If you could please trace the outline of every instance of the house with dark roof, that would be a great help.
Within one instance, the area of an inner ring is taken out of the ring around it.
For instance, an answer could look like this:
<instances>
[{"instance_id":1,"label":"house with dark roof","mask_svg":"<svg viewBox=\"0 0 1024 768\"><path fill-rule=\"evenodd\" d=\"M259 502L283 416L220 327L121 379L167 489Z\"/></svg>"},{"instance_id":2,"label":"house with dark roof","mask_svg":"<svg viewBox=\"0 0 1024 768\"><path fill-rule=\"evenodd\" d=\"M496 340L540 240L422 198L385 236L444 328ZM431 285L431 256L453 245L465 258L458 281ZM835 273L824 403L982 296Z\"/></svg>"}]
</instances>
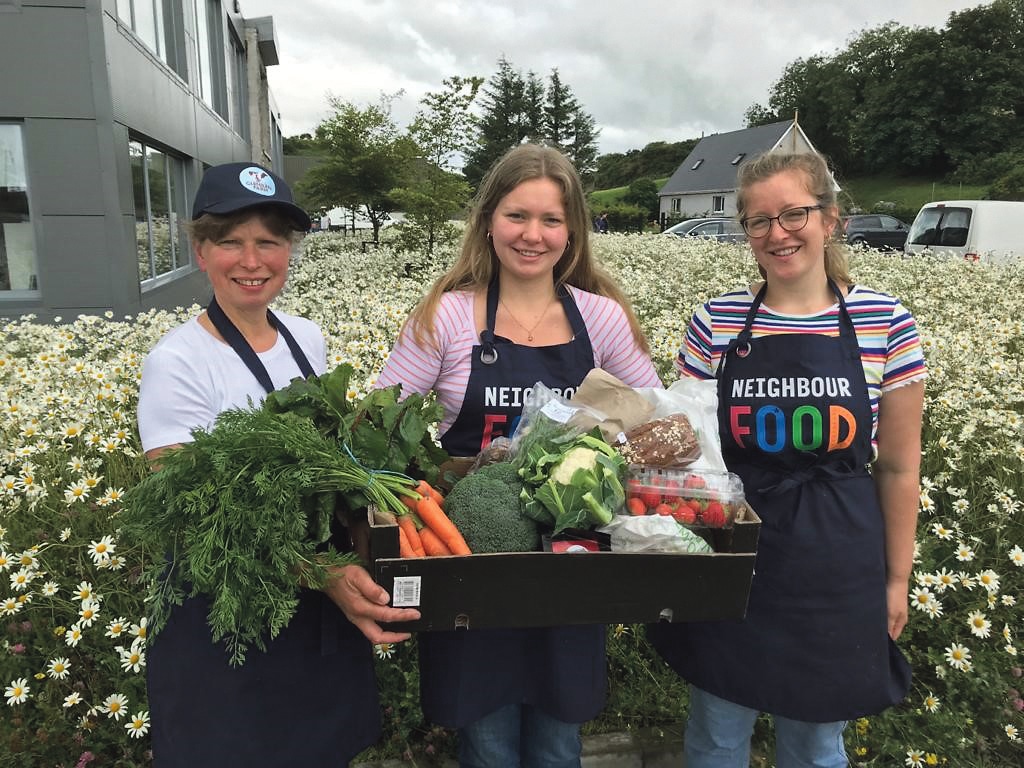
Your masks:
<instances>
[{"instance_id":1,"label":"house with dark roof","mask_svg":"<svg viewBox=\"0 0 1024 768\"><path fill-rule=\"evenodd\" d=\"M764 152L777 149L812 152L816 150L795 119L703 137L659 192L661 221L671 221L702 216L734 216L736 212L736 183L738 167L746 160Z\"/></svg>"}]
</instances>

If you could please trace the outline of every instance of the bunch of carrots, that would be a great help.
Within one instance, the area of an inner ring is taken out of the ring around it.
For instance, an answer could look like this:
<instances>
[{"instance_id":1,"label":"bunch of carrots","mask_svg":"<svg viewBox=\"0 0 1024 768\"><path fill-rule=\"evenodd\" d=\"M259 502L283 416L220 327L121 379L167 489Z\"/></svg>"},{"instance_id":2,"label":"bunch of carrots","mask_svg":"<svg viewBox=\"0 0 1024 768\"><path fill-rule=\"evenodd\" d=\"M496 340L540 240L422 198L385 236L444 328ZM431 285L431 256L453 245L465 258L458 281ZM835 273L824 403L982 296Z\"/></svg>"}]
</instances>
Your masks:
<instances>
[{"instance_id":1,"label":"bunch of carrots","mask_svg":"<svg viewBox=\"0 0 1024 768\"><path fill-rule=\"evenodd\" d=\"M419 497L401 496L402 500L408 508L407 513L396 515L399 528L399 538L400 556L406 558L447 555L467 555L471 553L462 535L443 510L444 496L424 480L420 480L415 489Z\"/></svg>"}]
</instances>

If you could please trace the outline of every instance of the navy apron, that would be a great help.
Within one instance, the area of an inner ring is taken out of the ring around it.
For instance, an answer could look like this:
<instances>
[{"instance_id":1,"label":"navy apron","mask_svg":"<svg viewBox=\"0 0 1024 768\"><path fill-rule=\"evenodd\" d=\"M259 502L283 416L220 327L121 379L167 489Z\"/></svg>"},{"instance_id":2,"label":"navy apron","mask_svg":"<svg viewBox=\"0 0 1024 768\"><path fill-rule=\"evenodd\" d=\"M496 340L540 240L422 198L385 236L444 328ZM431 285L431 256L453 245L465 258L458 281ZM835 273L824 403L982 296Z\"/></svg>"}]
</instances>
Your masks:
<instances>
[{"instance_id":1,"label":"navy apron","mask_svg":"<svg viewBox=\"0 0 1024 768\"><path fill-rule=\"evenodd\" d=\"M268 640L266 652L251 648L242 667L230 667L224 645L212 643L207 617L211 603L204 597L189 598L172 610L168 622L148 649L147 686L152 722L151 733L155 768L220 768L224 766L273 766L300 765L306 768L340 768L375 741L380 735L380 711L371 645L324 593L301 589L296 614L275 639ZM207 315L269 393L273 388L266 370L253 349L213 300ZM314 372L289 330L268 311L268 318L283 336L304 377ZM341 531L334 545L346 549Z\"/></svg>"},{"instance_id":2,"label":"navy apron","mask_svg":"<svg viewBox=\"0 0 1024 768\"><path fill-rule=\"evenodd\" d=\"M756 710L808 722L837 722L877 713L902 700L910 687L910 667L887 633L886 573L884 523L873 479L866 468L871 458L872 413L855 331L841 291L830 281L839 303L839 337L810 334L782 334L753 338L751 328L767 288L763 286L748 312L743 330L727 347L718 369L719 429L726 465L742 478L748 502L762 520L748 609L744 620L651 626L648 630L652 643L673 669L692 684L719 697Z\"/></svg>"},{"instance_id":3,"label":"navy apron","mask_svg":"<svg viewBox=\"0 0 1024 768\"><path fill-rule=\"evenodd\" d=\"M567 627L436 631L418 634L421 704L426 719L446 727L461 728L509 704L528 704L563 722L580 723L594 718L604 706L606 694L605 626L599 624ZM524 347L494 334L499 288L495 280L488 289L486 329L481 332L481 344L473 347L471 372L462 409L452 426L441 439L442 445L452 456L474 456L494 438L509 433L521 414L523 393L539 381L553 389L575 389L594 366L593 352L583 319L568 290L562 287L558 294L574 335L569 343L546 347ZM523 601L535 601L538 596L524 593Z\"/></svg>"}]
</instances>

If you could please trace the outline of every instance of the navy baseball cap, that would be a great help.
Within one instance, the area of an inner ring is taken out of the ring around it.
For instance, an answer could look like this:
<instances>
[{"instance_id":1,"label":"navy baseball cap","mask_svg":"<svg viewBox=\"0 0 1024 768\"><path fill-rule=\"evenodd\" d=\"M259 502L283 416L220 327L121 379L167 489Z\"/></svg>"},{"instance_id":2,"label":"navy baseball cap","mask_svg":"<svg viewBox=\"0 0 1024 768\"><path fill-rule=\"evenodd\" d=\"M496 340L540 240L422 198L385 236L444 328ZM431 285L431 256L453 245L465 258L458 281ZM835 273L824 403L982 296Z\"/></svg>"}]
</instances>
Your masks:
<instances>
[{"instance_id":1,"label":"navy baseball cap","mask_svg":"<svg viewBox=\"0 0 1024 768\"><path fill-rule=\"evenodd\" d=\"M250 162L232 162L209 168L203 176L193 204L192 219L198 219L203 213L218 214L227 214L253 206L274 205L281 207L291 219L297 230L304 231L311 229L311 221L307 213L295 203L290 189L284 180L268 169Z\"/></svg>"}]
</instances>

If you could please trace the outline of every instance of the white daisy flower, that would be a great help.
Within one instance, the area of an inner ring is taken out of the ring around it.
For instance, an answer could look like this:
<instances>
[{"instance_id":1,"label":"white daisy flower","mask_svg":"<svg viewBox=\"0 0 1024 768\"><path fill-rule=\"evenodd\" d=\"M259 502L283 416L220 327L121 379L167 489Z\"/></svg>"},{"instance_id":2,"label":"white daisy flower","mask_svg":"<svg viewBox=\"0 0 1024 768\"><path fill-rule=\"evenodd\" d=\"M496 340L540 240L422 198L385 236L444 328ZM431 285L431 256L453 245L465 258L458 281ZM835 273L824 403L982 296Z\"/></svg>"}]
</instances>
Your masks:
<instances>
[{"instance_id":1,"label":"white daisy flower","mask_svg":"<svg viewBox=\"0 0 1024 768\"><path fill-rule=\"evenodd\" d=\"M82 629L76 624L65 632L65 641L68 646L72 647L76 647L82 638Z\"/></svg>"},{"instance_id":2,"label":"white daisy flower","mask_svg":"<svg viewBox=\"0 0 1024 768\"><path fill-rule=\"evenodd\" d=\"M941 593L947 589L956 590L956 586L959 580L957 574L949 571L943 567L940 571L936 572L935 576L937 584L937 591Z\"/></svg>"},{"instance_id":3,"label":"white daisy flower","mask_svg":"<svg viewBox=\"0 0 1024 768\"><path fill-rule=\"evenodd\" d=\"M975 553L972 548L963 542L959 542L957 546L956 553L957 560L963 562L968 562L974 559Z\"/></svg>"},{"instance_id":4,"label":"white daisy flower","mask_svg":"<svg viewBox=\"0 0 1024 768\"><path fill-rule=\"evenodd\" d=\"M54 679L64 679L69 673L70 664L66 657L58 657L50 660L47 670L47 674Z\"/></svg>"},{"instance_id":5,"label":"white daisy flower","mask_svg":"<svg viewBox=\"0 0 1024 768\"><path fill-rule=\"evenodd\" d=\"M89 582L83 581L76 587L76 595L79 600L84 601L93 597L93 587Z\"/></svg>"},{"instance_id":6,"label":"white daisy flower","mask_svg":"<svg viewBox=\"0 0 1024 768\"><path fill-rule=\"evenodd\" d=\"M141 671L146 665L145 653L141 647L137 647L133 645L131 649L127 650L122 646L117 646L116 649L120 657L121 668L125 671L129 671L137 673Z\"/></svg>"},{"instance_id":7,"label":"white daisy flower","mask_svg":"<svg viewBox=\"0 0 1024 768\"><path fill-rule=\"evenodd\" d=\"M1009 552L1008 555L1011 562L1018 567L1024 567L1024 550L1019 545L1015 545Z\"/></svg>"},{"instance_id":8,"label":"white daisy flower","mask_svg":"<svg viewBox=\"0 0 1024 768\"><path fill-rule=\"evenodd\" d=\"M972 634L981 638L986 638L990 635L991 623L981 611L974 611L968 615L968 625Z\"/></svg>"},{"instance_id":9,"label":"white daisy flower","mask_svg":"<svg viewBox=\"0 0 1024 768\"><path fill-rule=\"evenodd\" d=\"M59 536L60 542L65 542L69 540L72 534L72 531L70 527L66 527L60 532Z\"/></svg>"},{"instance_id":10,"label":"white daisy flower","mask_svg":"<svg viewBox=\"0 0 1024 768\"><path fill-rule=\"evenodd\" d=\"M94 599L83 600L79 613L79 625L83 627L90 627L98 617L100 610L100 605L98 601Z\"/></svg>"},{"instance_id":11,"label":"white daisy flower","mask_svg":"<svg viewBox=\"0 0 1024 768\"><path fill-rule=\"evenodd\" d=\"M108 559L114 552L116 545L112 537L108 535L104 535L99 541L91 541L88 547L88 553L96 564Z\"/></svg>"},{"instance_id":12,"label":"white daisy flower","mask_svg":"<svg viewBox=\"0 0 1024 768\"><path fill-rule=\"evenodd\" d=\"M41 588L41 594L46 597L53 597L57 595L59 591L59 585L53 581L46 581Z\"/></svg>"},{"instance_id":13,"label":"white daisy flower","mask_svg":"<svg viewBox=\"0 0 1024 768\"><path fill-rule=\"evenodd\" d=\"M22 603L17 598L10 597L0 600L0 616L10 616L14 615L20 611L22 607Z\"/></svg>"},{"instance_id":14,"label":"white daisy flower","mask_svg":"<svg viewBox=\"0 0 1024 768\"><path fill-rule=\"evenodd\" d=\"M931 713L937 712L940 707L940 701L938 697L929 692L929 694L924 698L923 703L924 708Z\"/></svg>"},{"instance_id":15,"label":"white daisy flower","mask_svg":"<svg viewBox=\"0 0 1024 768\"><path fill-rule=\"evenodd\" d=\"M964 646L957 643L954 643L945 649L945 657L949 666L961 671L967 671L970 667L970 661L971 655L969 649Z\"/></svg>"},{"instance_id":16,"label":"white daisy flower","mask_svg":"<svg viewBox=\"0 0 1024 768\"><path fill-rule=\"evenodd\" d=\"M129 631L134 636L144 641L147 636L147 627L148 619L144 617L136 624L132 624Z\"/></svg>"},{"instance_id":17,"label":"white daisy flower","mask_svg":"<svg viewBox=\"0 0 1024 768\"><path fill-rule=\"evenodd\" d=\"M1004 730L1007 736L1010 740L1015 742L1019 741L1019 734L1018 730L1013 724L1007 724L1004 726Z\"/></svg>"},{"instance_id":18,"label":"white daisy flower","mask_svg":"<svg viewBox=\"0 0 1024 768\"><path fill-rule=\"evenodd\" d=\"M129 722L125 724L125 727L131 737L138 739L142 738L149 730L150 719L148 711L140 711L130 718Z\"/></svg>"},{"instance_id":19,"label":"white daisy flower","mask_svg":"<svg viewBox=\"0 0 1024 768\"><path fill-rule=\"evenodd\" d=\"M128 703L127 697L119 693L114 693L107 697L99 707L99 711L107 713L108 717L118 720L125 716Z\"/></svg>"},{"instance_id":20,"label":"white daisy flower","mask_svg":"<svg viewBox=\"0 0 1024 768\"><path fill-rule=\"evenodd\" d=\"M930 605L936 602L936 599L932 592L926 587L915 587L911 593L911 602L916 609L923 611L927 611Z\"/></svg>"},{"instance_id":21,"label":"white daisy flower","mask_svg":"<svg viewBox=\"0 0 1024 768\"><path fill-rule=\"evenodd\" d=\"M21 678L11 681L9 686L5 688L5 694L8 706L13 706L24 703L28 699L30 690L26 678Z\"/></svg>"},{"instance_id":22,"label":"white daisy flower","mask_svg":"<svg viewBox=\"0 0 1024 768\"><path fill-rule=\"evenodd\" d=\"M109 622L106 628L105 636L116 639L120 637L124 633L128 631L127 619L120 617Z\"/></svg>"},{"instance_id":23,"label":"white daisy flower","mask_svg":"<svg viewBox=\"0 0 1024 768\"><path fill-rule=\"evenodd\" d=\"M999 577L994 570L988 569L979 573L977 577L979 583L991 594L998 594L1000 583Z\"/></svg>"},{"instance_id":24,"label":"white daisy flower","mask_svg":"<svg viewBox=\"0 0 1024 768\"><path fill-rule=\"evenodd\" d=\"M912 768L923 768L925 755L924 752L916 749L911 749L906 752L905 766L906 765Z\"/></svg>"},{"instance_id":25,"label":"white daisy flower","mask_svg":"<svg viewBox=\"0 0 1024 768\"><path fill-rule=\"evenodd\" d=\"M82 702L82 698L78 692L73 692L64 698L63 704L63 708L69 708L77 705Z\"/></svg>"}]
</instances>

